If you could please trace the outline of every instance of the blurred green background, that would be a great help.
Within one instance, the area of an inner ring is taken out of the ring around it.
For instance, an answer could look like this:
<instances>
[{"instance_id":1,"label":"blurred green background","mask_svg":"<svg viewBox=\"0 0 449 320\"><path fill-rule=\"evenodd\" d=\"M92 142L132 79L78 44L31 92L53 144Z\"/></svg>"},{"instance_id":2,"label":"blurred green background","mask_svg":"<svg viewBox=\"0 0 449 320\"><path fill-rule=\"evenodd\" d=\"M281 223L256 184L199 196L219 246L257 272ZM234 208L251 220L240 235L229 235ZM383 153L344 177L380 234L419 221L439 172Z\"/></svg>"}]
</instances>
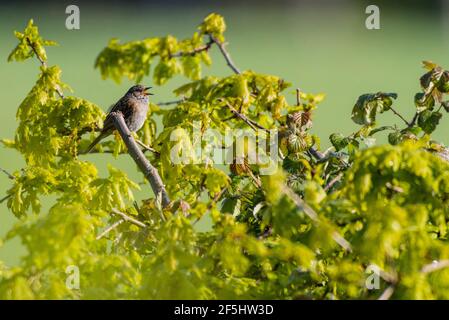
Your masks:
<instances>
[{"instance_id":1,"label":"blurred green background","mask_svg":"<svg viewBox=\"0 0 449 320\"><path fill-rule=\"evenodd\" d=\"M228 26L226 37L234 62L242 69L251 69L258 72L279 75L293 84L289 101L294 102L293 88L298 87L307 92L326 94L326 98L315 114L313 131L321 137L323 147L329 146L328 137L333 132L349 133L356 128L350 119L351 110L358 96L364 93L381 91L396 92L399 96L394 108L410 119L414 112L413 95L420 90L418 79L424 72L421 66L421 60L432 60L449 69L448 6L446 1L415 2L403 1L408 5L392 5L386 1L374 3L380 6L381 30L366 30L365 25L367 1L294 1L273 2L250 1L245 5L240 2L214 2L213 6L204 2L187 1L153 2L145 1L124 3L117 1L102 4L80 3L81 29L70 31L65 28L65 7L71 3L59 2L40 2L36 4L0 4L0 120L0 138L13 138L17 124L15 118L16 109L35 82L39 66L35 59L22 63L7 63L6 58L16 44L12 31L24 29L28 20L33 18L44 38L57 41L60 46L48 48L49 65L58 64L63 69L62 79L74 89L74 95L88 99L105 109L125 93L131 83L125 80L120 86L109 80L102 80L98 71L93 68L95 57L113 36L124 41L171 34L179 38L189 37L207 14L214 11L224 16ZM131 159L123 156L116 160L107 155L92 155L85 158L95 162L103 175L108 162L127 171L136 181L143 181ZM18 241L10 241L0 248L0 260L9 265L16 265L24 251ZM19 154L0 146L0 167L12 172L20 169L24 163ZM171 92L187 79L178 77L162 87L154 88L156 102L175 99ZM213 66L204 70L204 74L226 75L231 73L214 47L212 51ZM0 206L0 237L4 236L16 220L3 202ZM433 137L449 145L449 128L443 124L449 122L446 116ZM0 174L0 199L11 184L5 174ZM401 123L394 116L387 114L380 117L383 124ZM137 198L148 196L150 187L144 184ZM47 198L44 202L44 212L52 200ZM151 76L144 81L151 84Z\"/></svg>"}]
</instances>

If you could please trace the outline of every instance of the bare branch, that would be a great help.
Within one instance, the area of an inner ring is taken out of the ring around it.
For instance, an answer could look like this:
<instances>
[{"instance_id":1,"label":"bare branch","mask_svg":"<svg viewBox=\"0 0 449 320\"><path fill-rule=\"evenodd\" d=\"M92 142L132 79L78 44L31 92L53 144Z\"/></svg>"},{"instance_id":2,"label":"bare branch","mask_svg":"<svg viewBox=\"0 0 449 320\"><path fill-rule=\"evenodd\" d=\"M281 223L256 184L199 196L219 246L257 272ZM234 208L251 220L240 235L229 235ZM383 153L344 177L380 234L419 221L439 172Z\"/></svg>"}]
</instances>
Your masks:
<instances>
[{"instance_id":1,"label":"bare branch","mask_svg":"<svg viewBox=\"0 0 449 320\"><path fill-rule=\"evenodd\" d=\"M295 203L299 210L303 211L311 220L317 224L319 224L320 220L317 213L295 193L292 189L285 185L284 185L282 191ZM350 252L352 251L351 244L342 236L335 230L332 235L333 240L344 249Z\"/></svg>"},{"instance_id":2,"label":"bare branch","mask_svg":"<svg viewBox=\"0 0 449 320\"><path fill-rule=\"evenodd\" d=\"M395 289L395 286L393 285L391 285L387 287L378 299L379 300L389 300L393 294Z\"/></svg>"},{"instance_id":3,"label":"bare branch","mask_svg":"<svg viewBox=\"0 0 449 320\"><path fill-rule=\"evenodd\" d=\"M114 229L118 227L121 223L125 222L125 219L120 219L113 224L107 228L100 234L96 237L96 240L98 240L105 236L107 234Z\"/></svg>"},{"instance_id":4,"label":"bare branch","mask_svg":"<svg viewBox=\"0 0 449 320\"><path fill-rule=\"evenodd\" d=\"M300 94L301 93L299 88L297 88L296 91L296 105L299 106L301 105L301 101Z\"/></svg>"},{"instance_id":5,"label":"bare branch","mask_svg":"<svg viewBox=\"0 0 449 320\"><path fill-rule=\"evenodd\" d=\"M413 125L409 125L411 124L399 113L394 109L391 107L390 106L390 110L402 120L403 120L408 127L410 127Z\"/></svg>"},{"instance_id":6,"label":"bare branch","mask_svg":"<svg viewBox=\"0 0 449 320\"><path fill-rule=\"evenodd\" d=\"M226 103L225 101L226 105L234 116L239 118L245 122L247 124L255 131L258 129L265 130L263 131L269 132L270 130L262 126L256 122L248 118L244 115L239 112L232 106L227 102ZM219 100L223 101L222 99Z\"/></svg>"},{"instance_id":7,"label":"bare branch","mask_svg":"<svg viewBox=\"0 0 449 320\"><path fill-rule=\"evenodd\" d=\"M159 156L161 154L153 148L149 146L148 146L141 141L137 139L136 141L139 145L143 147L145 151L149 151Z\"/></svg>"},{"instance_id":8,"label":"bare branch","mask_svg":"<svg viewBox=\"0 0 449 320\"><path fill-rule=\"evenodd\" d=\"M15 180L15 177L10 173L4 169L0 167L0 171L1 171L7 175L9 179L14 180Z\"/></svg>"},{"instance_id":9,"label":"bare branch","mask_svg":"<svg viewBox=\"0 0 449 320\"><path fill-rule=\"evenodd\" d=\"M124 220L133 224L140 227L145 228L147 227L147 225L138 220L133 218L118 210L114 208L112 208L112 212L122 217L123 219Z\"/></svg>"},{"instance_id":10,"label":"bare branch","mask_svg":"<svg viewBox=\"0 0 449 320\"><path fill-rule=\"evenodd\" d=\"M183 99L176 100L172 101L162 102L157 103L158 106L166 106L175 104L179 104L185 101L184 97Z\"/></svg>"},{"instance_id":11,"label":"bare branch","mask_svg":"<svg viewBox=\"0 0 449 320\"><path fill-rule=\"evenodd\" d=\"M220 192L216 194L212 200L208 205L207 207L207 211L210 211L214 205L218 202L225 193L227 191L227 187L224 187ZM200 217L199 217L192 222L193 227L204 215Z\"/></svg>"},{"instance_id":12,"label":"bare branch","mask_svg":"<svg viewBox=\"0 0 449 320\"><path fill-rule=\"evenodd\" d=\"M190 51L180 51L176 53L170 55L171 58L178 57L189 56L193 56L199 53L204 51L208 51L211 47L214 42L211 38L209 41L209 42L202 46L194 49Z\"/></svg>"},{"instance_id":13,"label":"bare branch","mask_svg":"<svg viewBox=\"0 0 449 320\"><path fill-rule=\"evenodd\" d=\"M33 42L28 38L26 38L28 44L31 48L39 61L44 68L47 68L47 65L44 59L39 55ZM55 89L60 98L63 99L64 97L64 96L59 86L56 86Z\"/></svg>"},{"instance_id":14,"label":"bare branch","mask_svg":"<svg viewBox=\"0 0 449 320\"><path fill-rule=\"evenodd\" d=\"M419 114L420 113L416 112L415 113L407 128L408 129L409 129L414 126L418 118Z\"/></svg>"},{"instance_id":15,"label":"bare branch","mask_svg":"<svg viewBox=\"0 0 449 320\"><path fill-rule=\"evenodd\" d=\"M340 181L343 176L343 172L341 172L336 176L324 187L324 191L328 191L333 185L339 181Z\"/></svg>"},{"instance_id":16,"label":"bare branch","mask_svg":"<svg viewBox=\"0 0 449 320\"><path fill-rule=\"evenodd\" d=\"M324 154L313 147L312 146L309 150L309 151L313 157L320 161L321 161L326 158L325 157Z\"/></svg>"},{"instance_id":17,"label":"bare branch","mask_svg":"<svg viewBox=\"0 0 449 320\"><path fill-rule=\"evenodd\" d=\"M441 260L439 261L433 262L424 266L421 270L421 272L426 274L429 273L445 268L448 268L449 266L449 260Z\"/></svg>"},{"instance_id":18,"label":"bare branch","mask_svg":"<svg viewBox=\"0 0 449 320\"><path fill-rule=\"evenodd\" d=\"M224 44L222 43L212 35L209 34L209 36L210 40L216 44L221 52L226 61L228 66L233 70L233 72L237 74L241 74L241 71L236 67L231 58L229 54L224 47Z\"/></svg>"},{"instance_id":19,"label":"bare branch","mask_svg":"<svg viewBox=\"0 0 449 320\"><path fill-rule=\"evenodd\" d=\"M13 194L8 194L8 195L4 197L1 199L0 200L0 204L9 199L12 195Z\"/></svg>"},{"instance_id":20,"label":"bare branch","mask_svg":"<svg viewBox=\"0 0 449 320\"><path fill-rule=\"evenodd\" d=\"M377 133L385 130L396 130L396 128L392 126L382 126L378 128L376 128L370 131L369 136L372 136Z\"/></svg>"},{"instance_id":21,"label":"bare branch","mask_svg":"<svg viewBox=\"0 0 449 320\"><path fill-rule=\"evenodd\" d=\"M124 120L122 112L113 112L110 114L114 122L115 127L121 136L128 149L129 153L139 168L144 174L146 178L149 182L156 197L160 193L162 197L162 207L166 207L170 202L169 198L164 185L160 176L156 168L152 165L138 146L127 126Z\"/></svg>"}]
</instances>

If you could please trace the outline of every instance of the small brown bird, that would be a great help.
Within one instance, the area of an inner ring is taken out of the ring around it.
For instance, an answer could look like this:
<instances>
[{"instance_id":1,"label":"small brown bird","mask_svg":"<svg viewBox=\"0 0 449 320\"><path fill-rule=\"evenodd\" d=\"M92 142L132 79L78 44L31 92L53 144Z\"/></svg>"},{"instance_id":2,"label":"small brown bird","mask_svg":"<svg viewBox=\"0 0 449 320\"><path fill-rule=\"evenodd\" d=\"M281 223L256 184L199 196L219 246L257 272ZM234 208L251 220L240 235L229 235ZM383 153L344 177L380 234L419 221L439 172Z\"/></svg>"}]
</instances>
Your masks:
<instances>
[{"instance_id":1,"label":"small brown bird","mask_svg":"<svg viewBox=\"0 0 449 320\"><path fill-rule=\"evenodd\" d=\"M103 139L110 135L115 129L114 123L112 117L109 115L113 112L122 112L126 124L131 132L138 131L143 125L146 119L149 106L149 96L154 94L147 92L152 87L146 87L142 85L133 85L127 92L109 111L104 122L103 127L99 135L90 145L84 153L88 153Z\"/></svg>"}]
</instances>

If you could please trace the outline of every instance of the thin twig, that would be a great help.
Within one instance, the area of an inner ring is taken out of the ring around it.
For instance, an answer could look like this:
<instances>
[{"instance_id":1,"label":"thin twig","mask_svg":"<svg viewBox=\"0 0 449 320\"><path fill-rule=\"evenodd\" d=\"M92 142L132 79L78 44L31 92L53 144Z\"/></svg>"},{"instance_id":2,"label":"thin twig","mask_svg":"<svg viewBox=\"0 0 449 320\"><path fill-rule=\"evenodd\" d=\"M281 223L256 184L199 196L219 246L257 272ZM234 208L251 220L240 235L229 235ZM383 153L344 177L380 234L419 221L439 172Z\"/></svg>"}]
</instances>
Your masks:
<instances>
[{"instance_id":1,"label":"thin twig","mask_svg":"<svg viewBox=\"0 0 449 320\"><path fill-rule=\"evenodd\" d=\"M36 49L35 45L31 41L29 38L26 38L28 44L31 48L39 61L44 68L47 68L47 64L45 60L40 56ZM55 90L61 99L65 98L59 86L57 84L55 87Z\"/></svg>"},{"instance_id":2,"label":"thin twig","mask_svg":"<svg viewBox=\"0 0 449 320\"><path fill-rule=\"evenodd\" d=\"M282 191L295 203L299 210L303 211L314 223L319 224L320 220L317 213L302 199L290 188L284 184ZM352 250L351 244L342 236L335 230L332 234L333 240L345 250L351 252Z\"/></svg>"},{"instance_id":3,"label":"thin twig","mask_svg":"<svg viewBox=\"0 0 449 320\"><path fill-rule=\"evenodd\" d=\"M316 159L320 161L324 158L324 154L319 151L312 146L309 150L310 154ZM296 105L299 106L301 105L301 100L300 96L301 92L299 88L297 88L296 91Z\"/></svg>"},{"instance_id":4,"label":"thin twig","mask_svg":"<svg viewBox=\"0 0 449 320\"><path fill-rule=\"evenodd\" d=\"M10 173L4 169L0 167L0 171L1 171L7 175L9 179L14 180L15 180L15 177Z\"/></svg>"},{"instance_id":5,"label":"thin twig","mask_svg":"<svg viewBox=\"0 0 449 320\"><path fill-rule=\"evenodd\" d=\"M193 56L199 53L204 51L208 51L211 47L214 42L211 38L209 41L209 42L202 46L194 49L190 51L180 51L176 53L170 55L171 58L178 57L189 56Z\"/></svg>"},{"instance_id":6,"label":"thin twig","mask_svg":"<svg viewBox=\"0 0 449 320\"><path fill-rule=\"evenodd\" d=\"M133 224L140 227L145 228L147 227L147 225L138 220L133 218L118 210L114 208L112 208L112 212L122 217L124 220Z\"/></svg>"},{"instance_id":7,"label":"thin twig","mask_svg":"<svg viewBox=\"0 0 449 320\"><path fill-rule=\"evenodd\" d=\"M224 187L221 191L214 196L213 200L209 203L207 207L207 211L211 210L214 204L216 204L224 194L227 190L227 187ZM192 225L195 225L204 215L200 217L198 217L193 223L192 221Z\"/></svg>"},{"instance_id":8,"label":"thin twig","mask_svg":"<svg viewBox=\"0 0 449 320\"><path fill-rule=\"evenodd\" d=\"M149 151L159 156L160 156L160 153L153 148L149 146L148 146L141 141L137 139L136 138L136 142L141 146L147 151Z\"/></svg>"},{"instance_id":9,"label":"thin twig","mask_svg":"<svg viewBox=\"0 0 449 320\"><path fill-rule=\"evenodd\" d=\"M369 136L372 136L377 133L385 130L396 130L396 128L392 126L382 126L378 128L376 128L370 131Z\"/></svg>"},{"instance_id":10,"label":"thin twig","mask_svg":"<svg viewBox=\"0 0 449 320\"><path fill-rule=\"evenodd\" d=\"M420 113L416 112L415 113L407 128L408 129L409 129L414 126L418 118L419 114Z\"/></svg>"},{"instance_id":11,"label":"thin twig","mask_svg":"<svg viewBox=\"0 0 449 320\"><path fill-rule=\"evenodd\" d=\"M391 285L386 288L378 299L379 300L389 300L393 294L395 289L395 286L393 285Z\"/></svg>"},{"instance_id":12,"label":"thin twig","mask_svg":"<svg viewBox=\"0 0 449 320\"><path fill-rule=\"evenodd\" d=\"M441 260L436 262L435 262L425 265L421 270L421 272L426 274L429 273L445 268L448 268L449 266L449 260Z\"/></svg>"},{"instance_id":13,"label":"thin twig","mask_svg":"<svg viewBox=\"0 0 449 320\"><path fill-rule=\"evenodd\" d=\"M300 106L301 105L301 101L300 94L301 93L299 88L297 88L296 91L296 106Z\"/></svg>"},{"instance_id":14,"label":"thin twig","mask_svg":"<svg viewBox=\"0 0 449 320\"><path fill-rule=\"evenodd\" d=\"M158 171L150 162L146 157L138 145L126 124L124 120L123 114L120 112L112 112L110 114L114 122L115 127L121 136L124 142L128 149L128 152L131 156L140 169L144 174L146 178L149 182L155 195L161 194L162 199L162 207L165 208L170 202L167 192Z\"/></svg>"},{"instance_id":15,"label":"thin twig","mask_svg":"<svg viewBox=\"0 0 449 320\"><path fill-rule=\"evenodd\" d=\"M228 66L232 69L234 73L239 74L241 74L241 71L236 67L231 58L229 54L224 47L224 44L214 37L213 35L209 34L209 36L210 40L216 44L221 52L226 61Z\"/></svg>"},{"instance_id":16,"label":"thin twig","mask_svg":"<svg viewBox=\"0 0 449 320\"><path fill-rule=\"evenodd\" d=\"M343 172L341 172L335 177L324 187L324 191L326 191L326 192L334 185L339 181L340 181L343 176Z\"/></svg>"},{"instance_id":17,"label":"thin twig","mask_svg":"<svg viewBox=\"0 0 449 320\"><path fill-rule=\"evenodd\" d=\"M239 112L232 106L227 102L226 103L225 101L226 105L234 116L239 118L242 120L251 127L254 131L259 131L256 129L259 129L269 132L270 130L266 128L254 121L246 117L246 116ZM219 100L223 101L222 99Z\"/></svg>"},{"instance_id":18,"label":"thin twig","mask_svg":"<svg viewBox=\"0 0 449 320\"><path fill-rule=\"evenodd\" d=\"M12 195L13 194L8 194L8 195L4 197L1 199L0 200L0 204L9 199Z\"/></svg>"},{"instance_id":19,"label":"thin twig","mask_svg":"<svg viewBox=\"0 0 449 320\"><path fill-rule=\"evenodd\" d=\"M107 228L100 234L96 237L96 240L98 240L105 236L107 234L114 229L118 227L121 223L125 222L125 219L120 219L113 224Z\"/></svg>"},{"instance_id":20,"label":"thin twig","mask_svg":"<svg viewBox=\"0 0 449 320\"><path fill-rule=\"evenodd\" d=\"M309 151L313 157L320 161L323 161L321 160L325 159L325 155L324 154L313 147L312 146L309 150Z\"/></svg>"},{"instance_id":21,"label":"thin twig","mask_svg":"<svg viewBox=\"0 0 449 320\"><path fill-rule=\"evenodd\" d=\"M181 99L177 100L164 102L160 102L156 104L159 106L166 106L175 104L179 104L185 101L185 99Z\"/></svg>"},{"instance_id":22,"label":"thin twig","mask_svg":"<svg viewBox=\"0 0 449 320\"><path fill-rule=\"evenodd\" d=\"M404 121L407 126L410 126L410 124L401 114L391 107L390 106L390 110L402 120Z\"/></svg>"},{"instance_id":23,"label":"thin twig","mask_svg":"<svg viewBox=\"0 0 449 320\"><path fill-rule=\"evenodd\" d=\"M390 273L383 270L377 266L376 266L378 269L378 274L382 279L388 283L393 284L391 285L396 285L398 281L398 277L397 274L393 273Z\"/></svg>"}]
</instances>

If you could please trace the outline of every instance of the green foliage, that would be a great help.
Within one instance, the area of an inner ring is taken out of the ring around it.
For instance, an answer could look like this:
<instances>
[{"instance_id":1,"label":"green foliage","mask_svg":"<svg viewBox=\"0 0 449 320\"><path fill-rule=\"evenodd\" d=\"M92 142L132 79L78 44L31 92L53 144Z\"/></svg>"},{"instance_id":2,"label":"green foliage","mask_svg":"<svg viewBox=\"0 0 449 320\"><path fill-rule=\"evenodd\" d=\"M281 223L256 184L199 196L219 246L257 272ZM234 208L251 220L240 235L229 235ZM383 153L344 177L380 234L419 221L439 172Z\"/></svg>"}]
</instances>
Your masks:
<instances>
[{"instance_id":1,"label":"green foliage","mask_svg":"<svg viewBox=\"0 0 449 320\"><path fill-rule=\"evenodd\" d=\"M204 41L206 36L210 35L222 42L224 41L223 34L226 28L223 18L216 14L210 14L199 27L199 32L194 33L191 38L180 40L170 35L165 37L155 38L147 38L143 40L133 41L127 43L121 44L118 39L112 39L107 46L98 56L95 63L95 67L100 69L103 78L112 78L115 82L120 82L121 78L125 76L132 80L139 82L150 73L150 68L156 56L160 59L154 68L153 79L154 83L161 86L176 75L181 74L193 80L197 80L201 78L201 64L211 65L211 60L207 50L209 45Z\"/></svg>"},{"instance_id":2,"label":"green foliage","mask_svg":"<svg viewBox=\"0 0 449 320\"><path fill-rule=\"evenodd\" d=\"M353 109L352 119L362 127L350 134L334 133L329 137L333 147L323 153L319 149L319 138L311 133L313 113L325 95L297 92L296 98L286 90L291 85L279 77L247 70L226 76L201 76L202 63L210 65L209 48L224 41L225 21L217 14L208 15L191 38L179 40L172 36L121 43L114 38L97 57L96 66L104 77L120 81L123 76L137 82L150 75L150 68L154 62L153 81L160 86L180 73L191 80L173 91L181 100L172 107L160 107L151 103L146 125L135 135L154 150L146 155L159 172L172 202L164 208L158 194L136 202L132 191L141 188L127 174L109 165L107 177L100 177L94 164L85 160L79 151L86 148L105 116L98 106L81 98L62 95L67 86L61 81L61 70L56 66L48 66L44 46L54 44L41 38L31 20L23 33L16 33L19 43L8 59L20 61L36 55L42 64L37 81L17 109L18 126L13 140L3 140L3 145L21 152L27 166L13 173L12 187L7 191L7 207L19 220L0 243L18 238L27 250L18 267L10 267L0 263L0 298L21 299L376 299L388 287L394 288L392 299L448 299L449 271L444 268L431 268L449 259L448 232L449 166L447 149L430 138L442 118L441 108L448 109L444 96L449 90L449 73L437 65L426 62L427 73L420 79L422 91L415 96L416 114L409 122L392 109L395 93L364 94L359 97ZM265 139L269 129L278 130L278 148L269 151L278 155L277 169L269 175L261 174L266 165L261 161L251 162L257 143L246 139L223 140L210 132L225 135L230 130L253 130L254 139ZM242 163L233 158L229 170L215 162L212 149L231 155L234 148L244 150ZM110 152L114 157L127 151L120 137L116 134L114 140L102 142L96 152ZM378 126L377 114L390 111L399 115L406 126ZM373 266L381 270L380 288L371 291L366 285L367 268ZM80 269L80 288L68 287L68 266ZM211 229L199 232L195 225L198 219L211 219ZM387 133L389 144L376 146L375 134ZM49 212L42 212L41 201L50 198ZM162 126L156 126L155 115L161 117ZM174 163L173 154L182 160Z\"/></svg>"},{"instance_id":3,"label":"green foliage","mask_svg":"<svg viewBox=\"0 0 449 320\"><path fill-rule=\"evenodd\" d=\"M42 39L39 34L37 26L33 25L33 20L31 19L28 24L23 33L15 31L15 35L19 42L15 49L12 51L8 57L8 61L23 61L34 56L36 53L43 61L47 60L46 52L44 48L46 46L54 46L58 44L54 41ZM33 49L30 44L34 45L34 51Z\"/></svg>"},{"instance_id":4,"label":"green foliage","mask_svg":"<svg viewBox=\"0 0 449 320\"><path fill-rule=\"evenodd\" d=\"M386 111L392 106L393 100L397 98L397 94L393 93L385 93L379 92L375 94L365 94L359 97L353 109L352 114L352 119L356 124L365 125L370 125L375 122L377 113L382 113Z\"/></svg>"}]
</instances>

